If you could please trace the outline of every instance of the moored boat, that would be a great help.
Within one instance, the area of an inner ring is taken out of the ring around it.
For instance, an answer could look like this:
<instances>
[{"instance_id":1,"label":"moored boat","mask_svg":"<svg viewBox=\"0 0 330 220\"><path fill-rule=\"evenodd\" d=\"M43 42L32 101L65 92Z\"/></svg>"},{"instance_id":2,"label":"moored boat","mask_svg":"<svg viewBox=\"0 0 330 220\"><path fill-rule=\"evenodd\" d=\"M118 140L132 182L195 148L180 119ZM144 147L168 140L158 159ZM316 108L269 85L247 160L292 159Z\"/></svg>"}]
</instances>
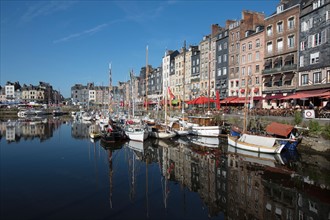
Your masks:
<instances>
[{"instance_id":1,"label":"moored boat","mask_svg":"<svg viewBox=\"0 0 330 220\"><path fill-rule=\"evenodd\" d=\"M142 127L142 126L133 125L131 126L127 126L125 129L125 133L131 141L132 140L138 141L142 142L148 138L149 134L148 130Z\"/></svg>"}]
</instances>

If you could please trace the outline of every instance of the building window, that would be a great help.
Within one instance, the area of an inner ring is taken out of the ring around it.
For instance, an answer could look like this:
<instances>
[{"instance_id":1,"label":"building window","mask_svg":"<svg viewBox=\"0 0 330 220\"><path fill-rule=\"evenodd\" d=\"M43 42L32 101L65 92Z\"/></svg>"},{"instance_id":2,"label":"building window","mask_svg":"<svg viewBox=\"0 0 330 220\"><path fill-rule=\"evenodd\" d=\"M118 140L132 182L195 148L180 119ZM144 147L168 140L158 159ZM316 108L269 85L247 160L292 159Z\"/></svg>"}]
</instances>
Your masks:
<instances>
[{"instance_id":1,"label":"building window","mask_svg":"<svg viewBox=\"0 0 330 220\"><path fill-rule=\"evenodd\" d=\"M328 11L330 10L326 11L326 16L325 14L326 20L327 22L330 18L330 11Z\"/></svg>"},{"instance_id":2,"label":"building window","mask_svg":"<svg viewBox=\"0 0 330 220\"><path fill-rule=\"evenodd\" d=\"M283 49L283 39L281 38L282 39L278 39L277 42L277 48L278 52L281 52Z\"/></svg>"},{"instance_id":3,"label":"building window","mask_svg":"<svg viewBox=\"0 0 330 220\"><path fill-rule=\"evenodd\" d=\"M245 62L245 55L242 55L242 64L246 63Z\"/></svg>"},{"instance_id":4,"label":"building window","mask_svg":"<svg viewBox=\"0 0 330 220\"><path fill-rule=\"evenodd\" d=\"M255 77L255 80L256 84L260 84L260 82L259 77Z\"/></svg>"},{"instance_id":5,"label":"building window","mask_svg":"<svg viewBox=\"0 0 330 220\"><path fill-rule=\"evenodd\" d=\"M318 84L321 83L321 72L317 72L313 74L313 82L314 84Z\"/></svg>"},{"instance_id":6,"label":"building window","mask_svg":"<svg viewBox=\"0 0 330 220\"><path fill-rule=\"evenodd\" d=\"M223 57L223 61L226 62L227 60L227 54L224 54Z\"/></svg>"},{"instance_id":7,"label":"building window","mask_svg":"<svg viewBox=\"0 0 330 220\"><path fill-rule=\"evenodd\" d=\"M293 48L294 46L294 35L290 35L289 37L288 35L288 48Z\"/></svg>"},{"instance_id":8,"label":"building window","mask_svg":"<svg viewBox=\"0 0 330 220\"><path fill-rule=\"evenodd\" d=\"M242 44L242 51L244 52L246 48L246 45L244 44Z\"/></svg>"},{"instance_id":9,"label":"building window","mask_svg":"<svg viewBox=\"0 0 330 220\"><path fill-rule=\"evenodd\" d=\"M290 17L288 20L288 27L289 29L293 29L295 25L295 21L294 17Z\"/></svg>"},{"instance_id":10,"label":"building window","mask_svg":"<svg viewBox=\"0 0 330 220\"><path fill-rule=\"evenodd\" d=\"M302 67L304 66L304 56L302 56L304 55L300 56L299 62L299 66Z\"/></svg>"},{"instance_id":11,"label":"building window","mask_svg":"<svg viewBox=\"0 0 330 220\"><path fill-rule=\"evenodd\" d=\"M218 63L221 63L222 62L221 55L219 55L218 58Z\"/></svg>"},{"instance_id":12,"label":"building window","mask_svg":"<svg viewBox=\"0 0 330 220\"><path fill-rule=\"evenodd\" d=\"M218 68L218 76L221 76L222 72L221 68Z\"/></svg>"},{"instance_id":13,"label":"building window","mask_svg":"<svg viewBox=\"0 0 330 220\"><path fill-rule=\"evenodd\" d=\"M304 85L308 85L308 74L302 74L301 77L301 84Z\"/></svg>"},{"instance_id":14,"label":"building window","mask_svg":"<svg viewBox=\"0 0 330 220\"><path fill-rule=\"evenodd\" d=\"M267 35L270 36L272 35L272 26L271 25L267 27Z\"/></svg>"},{"instance_id":15,"label":"building window","mask_svg":"<svg viewBox=\"0 0 330 220\"><path fill-rule=\"evenodd\" d=\"M256 65L255 70L256 73L259 73L260 69L260 65Z\"/></svg>"},{"instance_id":16,"label":"building window","mask_svg":"<svg viewBox=\"0 0 330 220\"><path fill-rule=\"evenodd\" d=\"M252 73L251 68L251 67L252 66L248 66L248 70L247 68L248 72L249 77Z\"/></svg>"},{"instance_id":17,"label":"building window","mask_svg":"<svg viewBox=\"0 0 330 220\"><path fill-rule=\"evenodd\" d=\"M277 31L278 33L282 33L283 31L283 21L281 21L277 23Z\"/></svg>"},{"instance_id":18,"label":"building window","mask_svg":"<svg viewBox=\"0 0 330 220\"><path fill-rule=\"evenodd\" d=\"M248 42L248 49L251 50L252 48L252 42Z\"/></svg>"},{"instance_id":19,"label":"building window","mask_svg":"<svg viewBox=\"0 0 330 220\"><path fill-rule=\"evenodd\" d=\"M260 39L256 39L256 48L260 47Z\"/></svg>"},{"instance_id":20,"label":"building window","mask_svg":"<svg viewBox=\"0 0 330 220\"><path fill-rule=\"evenodd\" d=\"M307 43L306 41L301 41L300 44L300 51L304 51L306 47Z\"/></svg>"},{"instance_id":21,"label":"building window","mask_svg":"<svg viewBox=\"0 0 330 220\"><path fill-rule=\"evenodd\" d=\"M256 51L256 59L257 61L260 60L260 52L258 51Z\"/></svg>"},{"instance_id":22,"label":"building window","mask_svg":"<svg viewBox=\"0 0 330 220\"><path fill-rule=\"evenodd\" d=\"M227 42L225 42L224 45L224 49L227 49Z\"/></svg>"},{"instance_id":23,"label":"building window","mask_svg":"<svg viewBox=\"0 0 330 220\"><path fill-rule=\"evenodd\" d=\"M227 68L225 67L223 67L223 75L227 75Z\"/></svg>"},{"instance_id":24,"label":"building window","mask_svg":"<svg viewBox=\"0 0 330 220\"><path fill-rule=\"evenodd\" d=\"M252 61L252 54L250 52L247 57L249 58L247 58L249 63L250 62Z\"/></svg>"},{"instance_id":25,"label":"building window","mask_svg":"<svg viewBox=\"0 0 330 220\"><path fill-rule=\"evenodd\" d=\"M310 56L310 64L314 64L319 62L319 52L315 52L317 53L311 53Z\"/></svg>"},{"instance_id":26,"label":"building window","mask_svg":"<svg viewBox=\"0 0 330 220\"><path fill-rule=\"evenodd\" d=\"M219 44L218 47L218 51L221 51L222 49L222 44Z\"/></svg>"},{"instance_id":27,"label":"building window","mask_svg":"<svg viewBox=\"0 0 330 220\"><path fill-rule=\"evenodd\" d=\"M283 5L279 5L277 8L277 13L281 13L283 11L284 7Z\"/></svg>"},{"instance_id":28,"label":"building window","mask_svg":"<svg viewBox=\"0 0 330 220\"><path fill-rule=\"evenodd\" d=\"M324 5L324 0L317 0L313 2L313 9L315 9L323 5Z\"/></svg>"},{"instance_id":29,"label":"building window","mask_svg":"<svg viewBox=\"0 0 330 220\"><path fill-rule=\"evenodd\" d=\"M242 67L242 76L246 75L245 74L245 67Z\"/></svg>"},{"instance_id":30,"label":"building window","mask_svg":"<svg viewBox=\"0 0 330 220\"><path fill-rule=\"evenodd\" d=\"M267 51L268 53L272 53L272 42L268 42L267 45Z\"/></svg>"}]
</instances>

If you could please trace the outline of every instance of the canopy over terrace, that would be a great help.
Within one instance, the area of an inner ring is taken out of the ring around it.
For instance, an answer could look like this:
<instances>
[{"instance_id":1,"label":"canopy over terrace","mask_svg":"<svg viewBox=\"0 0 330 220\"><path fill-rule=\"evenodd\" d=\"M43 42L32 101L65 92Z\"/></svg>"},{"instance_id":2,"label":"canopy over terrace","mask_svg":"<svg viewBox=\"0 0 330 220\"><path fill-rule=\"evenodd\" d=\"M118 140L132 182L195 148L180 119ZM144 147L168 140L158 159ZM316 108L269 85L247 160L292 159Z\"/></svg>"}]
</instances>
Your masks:
<instances>
[{"instance_id":1,"label":"canopy over terrace","mask_svg":"<svg viewBox=\"0 0 330 220\"><path fill-rule=\"evenodd\" d=\"M237 103L244 104L245 102L245 97L239 97L234 96L230 97L227 97L219 102L222 104L226 104L233 103L233 104ZM253 96L253 101L259 101L263 99L261 96L255 96L254 98ZM248 104L250 101L251 97L248 97L246 101Z\"/></svg>"},{"instance_id":2,"label":"canopy over terrace","mask_svg":"<svg viewBox=\"0 0 330 220\"><path fill-rule=\"evenodd\" d=\"M216 100L203 96L201 96L197 98L186 102L186 104L192 105L199 104L215 103L216 101Z\"/></svg>"},{"instance_id":3,"label":"canopy over terrace","mask_svg":"<svg viewBox=\"0 0 330 220\"><path fill-rule=\"evenodd\" d=\"M296 99L310 98L315 97L319 97L321 98L326 97L330 95L330 88L328 89L311 90L307 91L299 91L294 94L286 96L282 98L281 99L281 100Z\"/></svg>"}]
</instances>

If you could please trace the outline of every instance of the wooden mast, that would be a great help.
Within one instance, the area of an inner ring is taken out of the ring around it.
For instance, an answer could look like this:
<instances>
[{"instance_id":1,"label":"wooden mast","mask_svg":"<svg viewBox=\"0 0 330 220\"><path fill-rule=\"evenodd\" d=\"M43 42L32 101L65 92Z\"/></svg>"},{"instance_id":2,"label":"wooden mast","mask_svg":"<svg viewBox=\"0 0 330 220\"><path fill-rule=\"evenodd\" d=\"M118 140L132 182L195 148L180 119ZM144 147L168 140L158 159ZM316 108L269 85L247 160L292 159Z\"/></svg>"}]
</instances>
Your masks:
<instances>
[{"instance_id":1,"label":"wooden mast","mask_svg":"<svg viewBox=\"0 0 330 220\"><path fill-rule=\"evenodd\" d=\"M185 73L186 57L186 41L184 41L183 54L183 100L181 101L182 111L182 115L183 119L182 119L184 122L184 112L185 114L184 108L185 102L184 104L185 96L185 88L186 84L185 79Z\"/></svg>"},{"instance_id":2,"label":"wooden mast","mask_svg":"<svg viewBox=\"0 0 330 220\"><path fill-rule=\"evenodd\" d=\"M145 108L147 112L148 110L148 70L149 72L148 63L148 46L147 44L146 51L146 78L145 89L146 87L145 92L145 103L146 107Z\"/></svg>"},{"instance_id":3,"label":"wooden mast","mask_svg":"<svg viewBox=\"0 0 330 220\"><path fill-rule=\"evenodd\" d=\"M112 65L113 64L109 63L109 113L113 112L112 111Z\"/></svg>"},{"instance_id":4,"label":"wooden mast","mask_svg":"<svg viewBox=\"0 0 330 220\"><path fill-rule=\"evenodd\" d=\"M248 107L247 103L248 95L248 73L246 73L245 82L246 83L245 90L245 96L244 109L244 113L243 128L243 133L245 133L247 129L247 114L248 110L247 106Z\"/></svg>"},{"instance_id":5,"label":"wooden mast","mask_svg":"<svg viewBox=\"0 0 330 220\"><path fill-rule=\"evenodd\" d=\"M210 36L209 40L209 44L208 59L208 111L210 111L210 76L211 60L211 36Z\"/></svg>"}]
</instances>

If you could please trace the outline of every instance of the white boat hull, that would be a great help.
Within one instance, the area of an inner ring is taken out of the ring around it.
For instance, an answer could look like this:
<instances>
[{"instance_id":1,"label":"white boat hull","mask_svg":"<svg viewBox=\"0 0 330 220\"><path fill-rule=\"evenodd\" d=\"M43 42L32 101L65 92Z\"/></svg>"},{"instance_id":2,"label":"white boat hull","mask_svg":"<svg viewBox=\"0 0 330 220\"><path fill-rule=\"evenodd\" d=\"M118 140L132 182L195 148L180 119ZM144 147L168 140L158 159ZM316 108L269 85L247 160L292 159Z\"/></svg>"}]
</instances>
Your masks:
<instances>
[{"instance_id":1,"label":"white boat hull","mask_svg":"<svg viewBox=\"0 0 330 220\"><path fill-rule=\"evenodd\" d=\"M211 137L219 137L222 133L222 128L219 126L193 126L192 129L191 134L200 136Z\"/></svg>"},{"instance_id":2,"label":"white boat hull","mask_svg":"<svg viewBox=\"0 0 330 220\"><path fill-rule=\"evenodd\" d=\"M251 135L243 134L240 138L228 135L228 144L237 148L238 148L249 151L264 153L270 153L274 154L279 153L281 152L284 146L285 145L277 145L275 144L276 140L276 138L268 137L264 137L255 135ZM262 145L261 142L265 142ZM253 141L249 140L254 140L254 143ZM273 143L273 145L270 144Z\"/></svg>"},{"instance_id":3,"label":"white boat hull","mask_svg":"<svg viewBox=\"0 0 330 220\"><path fill-rule=\"evenodd\" d=\"M126 135L128 136L130 140L138 141L142 142L147 139L149 134L148 131L135 131L131 132L129 131L125 131Z\"/></svg>"},{"instance_id":4,"label":"white boat hull","mask_svg":"<svg viewBox=\"0 0 330 220\"><path fill-rule=\"evenodd\" d=\"M176 133L174 132L168 131L170 132L162 131L150 131L149 134L150 137L162 139L166 139L171 138L176 136Z\"/></svg>"}]
</instances>

